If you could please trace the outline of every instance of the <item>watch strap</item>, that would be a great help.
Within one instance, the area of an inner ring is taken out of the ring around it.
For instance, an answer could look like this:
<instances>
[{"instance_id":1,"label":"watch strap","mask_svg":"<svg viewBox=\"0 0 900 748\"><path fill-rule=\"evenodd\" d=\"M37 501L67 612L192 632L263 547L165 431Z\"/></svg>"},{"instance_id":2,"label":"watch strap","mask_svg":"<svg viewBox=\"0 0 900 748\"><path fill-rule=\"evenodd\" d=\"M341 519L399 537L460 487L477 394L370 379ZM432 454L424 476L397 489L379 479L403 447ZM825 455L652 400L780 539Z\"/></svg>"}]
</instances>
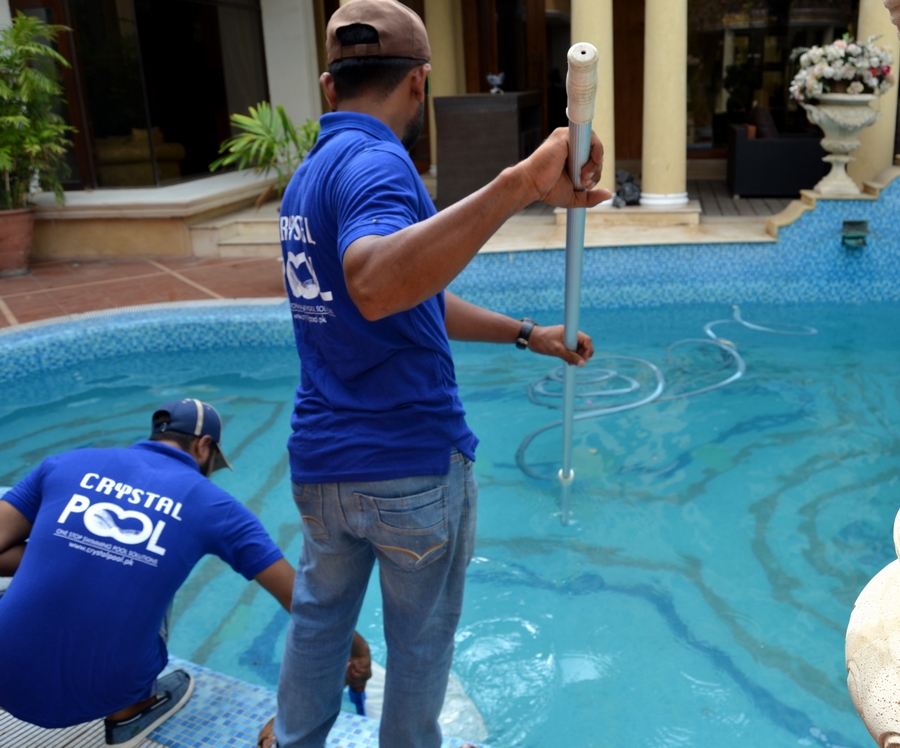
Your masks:
<instances>
[{"instance_id":1,"label":"watch strap","mask_svg":"<svg viewBox=\"0 0 900 748\"><path fill-rule=\"evenodd\" d=\"M521 327L516 341L515 342L516 347L520 349L526 349L532 332L537 323L533 320L529 318L521 318Z\"/></svg>"}]
</instances>

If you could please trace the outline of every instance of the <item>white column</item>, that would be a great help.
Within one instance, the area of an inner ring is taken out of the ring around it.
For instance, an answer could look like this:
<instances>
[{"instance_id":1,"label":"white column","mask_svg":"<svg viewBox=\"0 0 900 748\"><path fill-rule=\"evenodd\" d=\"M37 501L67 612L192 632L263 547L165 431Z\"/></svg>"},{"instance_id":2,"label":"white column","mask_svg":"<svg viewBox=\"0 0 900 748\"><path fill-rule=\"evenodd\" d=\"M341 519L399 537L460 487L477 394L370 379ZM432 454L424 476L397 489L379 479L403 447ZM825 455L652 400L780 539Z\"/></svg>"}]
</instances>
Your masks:
<instances>
[{"instance_id":1,"label":"white column","mask_svg":"<svg viewBox=\"0 0 900 748\"><path fill-rule=\"evenodd\" d=\"M272 105L281 105L295 124L300 125L307 119L317 119L321 113L321 100L319 94L318 78L321 73L318 69L316 33L313 0L261 0L263 30L270 97Z\"/></svg>"},{"instance_id":2,"label":"white column","mask_svg":"<svg viewBox=\"0 0 900 748\"><path fill-rule=\"evenodd\" d=\"M433 107L433 96L448 96L465 93L464 64L459 64L457 52L460 47L463 32L461 6L458 0L424 0L424 17L432 53L431 63L432 69L430 76L431 95L428 100L429 116L430 159L433 166L437 164L437 139L436 120Z\"/></svg>"},{"instance_id":3,"label":"white column","mask_svg":"<svg viewBox=\"0 0 900 748\"><path fill-rule=\"evenodd\" d=\"M615 192L615 118L613 28L613 0L571 0L571 43L588 42L595 46L599 53L598 76L598 86L595 104L595 116L591 127L597 134L604 146L604 166L599 186Z\"/></svg>"},{"instance_id":4,"label":"white column","mask_svg":"<svg viewBox=\"0 0 900 748\"><path fill-rule=\"evenodd\" d=\"M689 202L686 189L687 83L687 0L645 0L645 29L643 139L642 154L642 185L641 204L647 206L677 206Z\"/></svg>"},{"instance_id":5,"label":"white column","mask_svg":"<svg viewBox=\"0 0 900 748\"><path fill-rule=\"evenodd\" d=\"M8 27L12 25L12 16L8 0L0 0L0 29Z\"/></svg>"},{"instance_id":6,"label":"white column","mask_svg":"<svg viewBox=\"0 0 900 748\"><path fill-rule=\"evenodd\" d=\"M873 179L894 163L899 81L895 80L891 89L871 106L881 111L881 115L875 124L862 131L859 136L861 145L853 154L855 161L848 164L847 172L858 183ZM882 0L860 0L857 38L862 41L873 35L877 37L875 44L890 50L894 56L894 76L900 63L900 40L897 35L897 30L891 22L891 17Z\"/></svg>"}]
</instances>

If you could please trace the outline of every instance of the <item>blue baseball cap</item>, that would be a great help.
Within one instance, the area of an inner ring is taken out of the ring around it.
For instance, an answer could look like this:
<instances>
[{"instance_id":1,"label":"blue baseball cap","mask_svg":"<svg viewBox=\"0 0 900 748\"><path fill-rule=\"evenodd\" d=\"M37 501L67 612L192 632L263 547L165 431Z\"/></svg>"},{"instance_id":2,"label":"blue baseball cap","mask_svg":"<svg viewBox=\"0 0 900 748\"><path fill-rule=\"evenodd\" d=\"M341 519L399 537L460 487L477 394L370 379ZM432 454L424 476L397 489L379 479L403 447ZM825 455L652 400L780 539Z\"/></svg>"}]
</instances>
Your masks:
<instances>
[{"instance_id":1,"label":"blue baseball cap","mask_svg":"<svg viewBox=\"0 0 900 748\"><path fill-rule=\"evenodd\" d=\"M213 459L213 471L225 467L234 470L222 451L220 444L222 428L221 418L214 407L196 399L187 398L180 400L173 400L162 405L153 413L151 434L172 431L197 437L210 436L216 447L216 454Z\"/></svg>"}]
</instances>

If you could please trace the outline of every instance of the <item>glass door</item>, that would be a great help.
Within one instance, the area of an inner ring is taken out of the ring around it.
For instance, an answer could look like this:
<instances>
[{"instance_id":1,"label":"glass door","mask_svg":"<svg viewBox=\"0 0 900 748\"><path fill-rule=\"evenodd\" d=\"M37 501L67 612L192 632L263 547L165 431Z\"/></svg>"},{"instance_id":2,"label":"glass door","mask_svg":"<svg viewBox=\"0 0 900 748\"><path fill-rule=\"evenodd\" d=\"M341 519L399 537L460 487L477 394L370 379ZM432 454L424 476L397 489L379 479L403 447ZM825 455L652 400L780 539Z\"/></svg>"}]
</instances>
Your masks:
<instances>
[{"instance_id":1,"label":"glass door","mask_svg":"<svg viewBox=\"0 0 900 748\"><path fill-rule=\"evenodd\" d=\"M58 113L77 130L71 137L74 146L66 156L70 174L62 180L66 189L92 188L97 186L97 178L91 146L91 123L86 111L83 95L83 82L80 78L72 32L64 32L57 37L56 49L72 66L61 71L66 100L59 102ZM72 26L67 7L63 0L10 0L10 9L13 16L19 11L28 16L35 17L46 23Z\"/></svg>"}]
</instances>

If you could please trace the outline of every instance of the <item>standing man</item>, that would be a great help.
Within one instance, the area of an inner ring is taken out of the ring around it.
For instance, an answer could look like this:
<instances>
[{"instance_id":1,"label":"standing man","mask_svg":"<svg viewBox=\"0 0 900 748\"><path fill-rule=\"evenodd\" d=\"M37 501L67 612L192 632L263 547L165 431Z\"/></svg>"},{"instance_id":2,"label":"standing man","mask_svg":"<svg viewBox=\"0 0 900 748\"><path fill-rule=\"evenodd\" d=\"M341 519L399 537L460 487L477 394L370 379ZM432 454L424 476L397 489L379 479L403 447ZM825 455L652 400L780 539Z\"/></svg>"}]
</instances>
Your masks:
<instances>
[{"instance_id":1,"label":"standing man","mask_svg":"<svg viewBox=\"0 0 900 748\"><path fill-rule=\"evenodd\" d=\"M443 290L503 222L536 199L564 207L592 206L611 196L604 190L575 193L565 171L568 143L566 130L558 130L526 161L503 171L491 184L437 215L407 153L423 127L430 45L420 17L395 0L353 0L336 11L327 27L328 70L319 81L335 113L323 115L318 142L292 179L283 199L280 227L286 281L302 367L288 444L294 495L302 520L304 537L280 682L274 733L279 748L321 748L338 713L351 638L374 563L379 562L388 662L380 735L381 748L436 748L442 741L437 721L446 688L463 594L465 570L474 550L477 489L472 470L477 440L466 424L447 338L513 344L581 366L594 352L589 337L581 333L575 353L564 348L562 326L545 327L478 308ZM591 189L599 178L603 148L594 136L590 161L582 171L582 182Z\"/></svg>"},{"instance_id":2,"label":"standing man","mask_svg":"<svg viewBox=\"0 0 900 748\"><path fill-rule=\"evenodd\" d=\"M204 554L216 554L248 579L255 579L289 611L295 573L258 520L247 508L207 479L214 470L229 465L220 448L221 422L215 408L194 399L168 402L153 414L151 438L124 449L81 449L47 458L0 500L0 573L15 575L0 603L0 706L19 719L48 728L64 727L106 717L106 746L133 747L186 703L193 689L193 678L182 669L156 679L168 662L165 614L175 593Z\"/></svg>"}]
</instances>

